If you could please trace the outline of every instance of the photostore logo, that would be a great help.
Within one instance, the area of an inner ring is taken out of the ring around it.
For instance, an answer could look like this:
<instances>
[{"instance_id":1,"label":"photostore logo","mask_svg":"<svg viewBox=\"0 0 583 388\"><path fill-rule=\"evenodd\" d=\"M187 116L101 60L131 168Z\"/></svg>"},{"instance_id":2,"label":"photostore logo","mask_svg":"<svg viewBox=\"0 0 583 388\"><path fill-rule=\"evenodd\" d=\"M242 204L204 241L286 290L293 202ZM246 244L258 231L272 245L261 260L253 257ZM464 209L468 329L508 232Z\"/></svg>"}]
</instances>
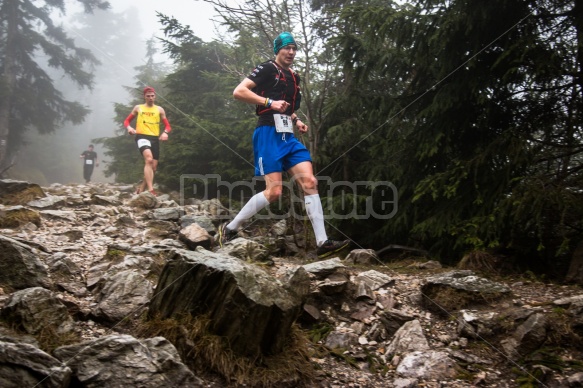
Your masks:
<instances>
[{"instance_id":1,"label":"photostore logo","mask_svg":"<svg viewBox=\"0 0 583 388\"><path fill-rule=\"evenodd\" d=\"M318 189L322 203L325 219L390 219L395 215L398 209L398 191L392 183L385 181L339 181L333 182L330 177L318 177ZM251 196L264 189L264 178L256 177L249 181L243 181L229 182L221 179L219 174L182 174L180 181L181 204L183 207L187 199L194 198L202 201L215 198L219 198L224 206L229 209L239 209ZM279 200L254 217L261 219L281 219L292 217L302 220L306 218L303 205L305 199L300 195L299 184L301 177L296 177L297 184L293 180L282 182L283 192ZM274 213L271 208L282 209L287 207L288 211L284 214Z\"/></svg>"}]
</instances>

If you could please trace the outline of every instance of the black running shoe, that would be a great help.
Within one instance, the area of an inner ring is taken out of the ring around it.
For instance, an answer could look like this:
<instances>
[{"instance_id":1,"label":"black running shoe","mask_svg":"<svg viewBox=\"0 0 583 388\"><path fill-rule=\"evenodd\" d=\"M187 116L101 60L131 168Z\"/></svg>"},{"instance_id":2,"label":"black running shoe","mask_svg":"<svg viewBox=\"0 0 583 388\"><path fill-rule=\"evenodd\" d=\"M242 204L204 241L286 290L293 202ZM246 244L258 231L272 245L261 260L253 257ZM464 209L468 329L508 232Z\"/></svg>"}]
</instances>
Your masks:
<instances>
[{"instance_id":1,"label":"black running shoe","mask_svg":"<svg viewBox=\"0 0 583 388\"><path fill-rule=\"evenodd\" d=\"M324 258L329 256L342 250L350 245L351 241L349 240L340 241L330 240L326 240L322 245L317 248L317 254L318 258Z\"/></svg>"},{"instance_id":2,"label":"black running shoe","mask_svg":"<svg viewBox=\"0 0 583 388\"><path fill-rule=\"evenodd\" d=\"M224 244L233 239L239 234L236 230L231 230L227 228L227 222L225 222L219 227L218 234L218 241L221 248Z\"/></svg>"}]
</instances>

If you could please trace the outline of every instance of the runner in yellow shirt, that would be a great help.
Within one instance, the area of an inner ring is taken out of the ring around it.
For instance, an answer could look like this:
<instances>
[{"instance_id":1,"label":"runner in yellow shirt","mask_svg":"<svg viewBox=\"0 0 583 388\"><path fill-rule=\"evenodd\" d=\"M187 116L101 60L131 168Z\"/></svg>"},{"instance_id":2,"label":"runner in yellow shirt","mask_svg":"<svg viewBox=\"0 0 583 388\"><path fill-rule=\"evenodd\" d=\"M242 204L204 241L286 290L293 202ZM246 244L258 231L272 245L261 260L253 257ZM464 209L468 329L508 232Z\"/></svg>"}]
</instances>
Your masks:
<instances>
[{"instance_id":1,"label":"runner in yellow shirt","mask_svg":"<svg viewBox=\"0 0 583 388\"><path fill-rule=\"evenodd\" d=\"M160 106L154 104L156 96L154 88L148 86L144 90L144 94L145 104L136 105L124 121L124 126L130 135L136 135L135 140L139 150L144 158L144 178L136 193L139 193L146 189L153 195L157 195L153 188L154 174L158 166L159 154L159 141L164 141L168 140L168 135L171 130L171 127L166 117L164 109ZM132 128L130 122L136 117L136 129ZM161 121L165 126L164 130L161 134L160 125Z\"/></svg>"}]
</instances>

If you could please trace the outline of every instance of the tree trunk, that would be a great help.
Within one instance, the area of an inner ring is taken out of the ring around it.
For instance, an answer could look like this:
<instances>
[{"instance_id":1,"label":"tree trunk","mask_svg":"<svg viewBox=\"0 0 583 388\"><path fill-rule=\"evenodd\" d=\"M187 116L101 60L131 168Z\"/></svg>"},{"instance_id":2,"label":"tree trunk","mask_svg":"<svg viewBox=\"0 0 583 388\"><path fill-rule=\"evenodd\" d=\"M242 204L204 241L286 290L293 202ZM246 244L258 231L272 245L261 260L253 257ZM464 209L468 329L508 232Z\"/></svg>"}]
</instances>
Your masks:
<instances>
[{"instance_id":1,"label":"tree trunk","mask_svg":"<svg viewBox=\"0 0 583 388\"><path fill-rule=\"evenodd\" d=\"M1 9L6 12L7 17L6 34L4 62L5 64L0 83L2 90L0 90L0 172L5 170L8 163L7 157L8 139L10 128L10 115L12 99L12 95L15 84L15 76L14 72L15 60L14 50L15 40L17 33L17 27L16 23L18 2L6 2Z\"/></svg>"},{"instance_id":2,"label":"tree trunk","mask_svg":"<svg viewBox=\"0 0 583 388\"><path fill-rule=\"evenodd\" d=\"M578 245L573 253L571 260L569 269L566 276L566 281L571 283L575 283L583 285L583 240Z\"/></svg>"}]
</instances>

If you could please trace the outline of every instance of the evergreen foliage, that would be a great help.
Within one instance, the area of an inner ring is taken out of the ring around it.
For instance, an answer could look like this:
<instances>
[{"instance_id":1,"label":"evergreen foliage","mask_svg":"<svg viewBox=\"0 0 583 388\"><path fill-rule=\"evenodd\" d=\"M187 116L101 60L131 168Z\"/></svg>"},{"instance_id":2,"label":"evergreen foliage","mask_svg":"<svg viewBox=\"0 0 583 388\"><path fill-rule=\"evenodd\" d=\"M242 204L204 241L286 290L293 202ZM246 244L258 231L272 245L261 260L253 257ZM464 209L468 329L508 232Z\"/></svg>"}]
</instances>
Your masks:
<instances>
[{"instance_id":1,"label":"evergreen foliage","mask_svg":"<svg viewBox=\"0 0 583 388\"><path fill-rule=\"evenodd\" d=\"M92 74L87 70L86 65L94 65L99 62L90 51L76 46L74 40L67 35L62 27L55 24L50 15L55 11L65 12L65 4L61 1L24 1L2 0L0 4L0 84L2 91L0 95L0 175L13 164L16 154L22 145L24 132L35 127L39 133L52 133L63 122L80 123L89 112L87 108L77 101L71 101L66 99L45 70L46 66L61 70L62 74L82 88L92 88ZM109 8L109 3L101 0L78 0L84 7L87 13L96 8L105 9Z\"/></svg>"},{"instance_id":2,"label":"evergreen foliage","mask_svg":"<svg viewBox=\"0 0 583 388\"><path fill-rule=\"evenodd\" d=\"M538 256L537 264L542 268L552 263L558 269L572 243L580 238L582 208L579 169L581 85L580 39L581 13L576 2L506 1L479 2L460 0L456 1L419 1L401 6L368 2L343 8L340 17L345 26L332 44L339 48L346 75L345 90L330 108L334 117L358 118L360 136L357 144L345 150L342 157L351 158L350 173L361 178L391 180L399 189L399 213L389 222L376 222L379 231L368 236L370 245L388 235L394 241L422 245L449 262L457 260L464 251L473 248L495 248L508 250L529 258ZM366 154L377 163L362 165L357 155ZM354 136L348 132L337 136Z\"/></svg>"}]
</instances>

